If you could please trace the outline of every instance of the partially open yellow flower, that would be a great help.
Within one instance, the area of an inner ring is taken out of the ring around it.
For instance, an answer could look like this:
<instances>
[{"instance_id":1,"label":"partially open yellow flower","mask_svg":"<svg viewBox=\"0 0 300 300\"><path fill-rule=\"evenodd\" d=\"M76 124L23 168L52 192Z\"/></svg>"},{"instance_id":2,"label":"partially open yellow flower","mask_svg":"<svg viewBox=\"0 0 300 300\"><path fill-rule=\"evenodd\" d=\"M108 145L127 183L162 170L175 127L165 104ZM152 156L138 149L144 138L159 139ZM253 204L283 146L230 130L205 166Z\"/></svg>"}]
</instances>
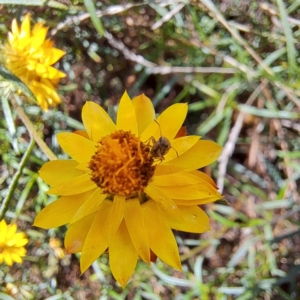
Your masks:
<instances>
[{"instance_id":1,"label":"partially open yellow flower","mask_svg":"<svg viewBox=\"0 0 300 300\"><path fill-rule=\"evenodd\" d=\"M124 287L134 271L138 257L149 264L153 253L172 267L181 269L179 253L172 229L190 232L199 233L209 230L209 218L198 205L212 202L221 198L212 179L205 174L196 170L216 161L222 149L215 142L199 140L200 136L187 136L175 138L187 115L187 104L175 104L166 109L155 121L155 112L151 101L144 94L131 100L126 92L121 99L115 124L104 110L97 103L87 102L82 109L82 119L86 130L73 133L60 133L57 137L60 145L70 156L73 160L57 160L46 163L40 171L40 175L51 187L48 193L62 196L43 209L35 219L34 225L44 228L50 228L70 224L64 241L67 253L82 252L80 264L82 273L108 248L111 271L117 281ZM169 141L172 148L165 154L156 149L161 135L165 141Z\"/></svg>"},{"instance_id":2,"label":"partially open yellow flower","mask_svg":"<svg viewBox=\"0 0 300 300\"><path fill-rule=\"evenodd\" d=\"M16 233L17 228L16 224L7 225L4 219L0 223L0 264L4 262L10 267L14 262L21 263L22 261L22 257L26 255L26 250L23 246L27 244L28 240L25 236L25 233Z\"/></svg>"},{"instance_id":3,"label":"partially open yellow flower","mask_svg":"<svg viewBox=\"0 0 300 300\"><path fill-rule=\"evenodd\" d=\"M35 96L39 105L45 110L49 109L47 105L54 106L61 102L60 98L56 91L56 87L60 79L66 75L52 66L66 53L63 51L53 47L53 42L46 38L48 28L44 26L42 22L37 23L31 31L30 20L30 14L27 14L19 27L15 18L12 22L12 30L8 35L8 40L6 44L1 47L1 63L9 70L26 84Z\"/></svg>"}]
</instances>

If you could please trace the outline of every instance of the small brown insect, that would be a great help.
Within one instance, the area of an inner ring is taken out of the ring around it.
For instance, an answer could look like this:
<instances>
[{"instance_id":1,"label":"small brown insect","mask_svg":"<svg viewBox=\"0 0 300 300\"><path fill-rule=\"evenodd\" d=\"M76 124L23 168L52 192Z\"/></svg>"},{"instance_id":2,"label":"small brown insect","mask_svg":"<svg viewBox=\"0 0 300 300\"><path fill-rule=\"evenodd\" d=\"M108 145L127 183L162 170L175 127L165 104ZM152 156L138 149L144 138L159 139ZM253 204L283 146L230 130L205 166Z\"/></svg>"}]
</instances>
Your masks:
<instances>
[{"instance_id":1,"label":"small brown insect","mask_svg":"<svg viewBox=\"0 0 300 300\"><path fill-rule=\"evenodd\" d=\"M171 145L169 141L166 137L162 136L156 141L153 136L151 139L153 145L151 149L151 155L153 158L157 158L161 160L165 159L164 158L164 155L166 155L171 147Z\"/></svg>"},{"instance_id":2,"label":"small brown insect","mask_svg":"<svg viewBox=\"0 0 300 300\"><path fill-rule=\"evenodd\" d=\"M152 143L151 154L152 157L155 158L159 159L160 161L164 160L164 155L166 155L171 148L176 152L176 153L178 157L178 153L177 150L172 147L171 144L169 140L166 137L162 136L161 128L159 123L155 120L154 120L159 126L160 130L160 134L161 134L160 138L156 141L154 137L151 137L150 139Z\"/></svg>"}]
</instances>

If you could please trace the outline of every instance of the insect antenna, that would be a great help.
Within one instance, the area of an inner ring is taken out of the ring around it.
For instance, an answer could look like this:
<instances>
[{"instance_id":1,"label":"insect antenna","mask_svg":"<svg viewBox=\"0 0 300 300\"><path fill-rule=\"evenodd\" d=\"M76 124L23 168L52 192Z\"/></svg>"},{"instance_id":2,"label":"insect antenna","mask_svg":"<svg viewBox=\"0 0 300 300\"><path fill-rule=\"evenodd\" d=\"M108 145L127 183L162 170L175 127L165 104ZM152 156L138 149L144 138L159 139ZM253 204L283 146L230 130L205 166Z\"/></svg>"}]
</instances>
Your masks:
<instances>
[{"instance_id":1,"label":"insect antenna","mask_svg":"<svg viewBox=\"0 0 300 300\"><path fill-rule=\"evenodd\" d=\"M171 148L172 149L176 152L178 158L179 156L178 152L172 145Z\"/></svg>"},{"instance_id":2,"label":"insect antenna","mask_svg":"<svg viewBox=\"0 0 300 300\"><path fill-rule=\"evenodd\" d=\"M160 136L164 136L162 134L161 127L157 120L155 119L154 118L155 124L156 122L159 127L160 132Z\"/></svg>"}]
</instances>

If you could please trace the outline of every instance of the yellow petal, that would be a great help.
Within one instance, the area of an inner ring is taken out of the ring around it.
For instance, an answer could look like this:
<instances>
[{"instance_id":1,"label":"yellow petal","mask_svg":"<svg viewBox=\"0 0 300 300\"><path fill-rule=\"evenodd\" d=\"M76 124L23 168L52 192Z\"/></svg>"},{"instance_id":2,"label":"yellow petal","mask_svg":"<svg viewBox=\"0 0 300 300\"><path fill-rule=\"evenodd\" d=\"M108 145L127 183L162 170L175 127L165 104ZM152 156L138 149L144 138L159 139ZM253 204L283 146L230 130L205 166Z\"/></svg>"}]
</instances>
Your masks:
<instances>
[{"instance_id":1,"label":"yellow petal","mask_svg":"<svg viewBox=\"0 0 300 300\"><path fill-rule=\"evenodd\" d=\"M204 181L202 183L194 184L195 185L181 186L156 186L157 193L160 193L165 194L172 199L196 199L209 198L218 196L219 198L223 198L222 197L211 185Z\"/></svg>"},{"instance_id":2,"label":"yellow petal","mask_svg":"<svg viewBox=\"0 0 300 300\"><path fill-rule=\"evenodd\" d=\"M61 102L61 100L56 91L54 86L50 87L49 84L49 80L47 83L47 79L40 78L40 81L32 80L29 85L30 90L31 90L36 97L39 105L44 109L48 108L48 103L50 104L49 105L53 105L57 104Z\"/></svg>"},{"instance_id":3,"label":"yellow petal","mask_svg":"<svg viewBox=\"0 0 300 300\"><path fill-rule=\"evenodd\" d=\"M86 138L89 139L89 137L86 131L87 130L78 130L74 131L74 133Z\"/></svg>"},{"instance_id":4,"label":"yellow petal","mask_svg":"<svg viewBox=\"0 0 300 300\"><path fill-rule=\"evenodd\" d=\"M82 119L84 126L86 129L87 133L92 141L97 142L104 136L108 135L115 131L116 127L114 123L109 116L101 106L91 101L87 101L82 109Z\"/></svg>"},{"instance_id":5,"label":"yellow petal","mask_svg":"<svg viewBox=\"0 0 300 300\"><path fill-rule=\"evenodd\" d=\"M132 131L130 132L138 136L137 121L137 120L134 107L131 100L126 91L125 91L120 101L117 114L117 119L116 126L117 130Z\"/></svg>"},{"instance_id":6,"label":"yellow petal","mask_svg":"<svg viewBox=\"0 0 300 300\"><path fill-rule=\"evenodd\" d=\"M17 229L17 225L15 224L10 224L9 226L8 224L7 230L7 234L6 236L7 240L12 238L15 234Z\"/></svg>"},{"instance_id":7,"label":"yellow petal","mask_svg":"<svg viewBox=\"0 0 300 300\"><path fill-rule=\"evenodd\" d=\"M10 252L8 252L5 248L3 251L4 259L5 263L9 266L13 266L12 265L13 262L11 257Z\"/></svg>"},{"instance_id":8,"label":"yellow petal","mask_svg":"<svg viewBox=\"0 0 300 300\"><path fill-rule=\"evenodd\" d=\"M119 196L115 195L114 198L112 207L110 215L110 234L111 236L115 234L115 233L118 229L122 220L123 220L125 205L125 197L123 196Z\"/></svg>"},{"instance_id":9,"label":"yellow petal","mask_svg":"<svg viewBox=\"0 0 300 300\"><path fill-rule=\"evenodd\" d=\"M206 204L211 203L218 200L223 198L222 196L218 195L208 198L196 199L173 199L174 203L177 205L183 206L198 205L202 205Z\"/></svg>"},{"instance_id":10,"label":"yellow petal","mask_svg":"<svg viewBox=\"0 0 300 300\"><path fill-rule=\"evenodd\" d=\"M40 64L38 63L35 70L38 75L42 78L49 80L48 82L53 80L62 78L66 76L66 75L55 68L51 66L48 66L43 63ZM48 83L48 87L50 87ZM54 84L51 85L54 86ZM55 85L56 87L56 84Z\"/></svg>"},{"instance_id":11,"label":"yellow petal","mask_svg":"<svg viewBox=\"0 0 300 300\"><path fill-rule=\"evenodd\" d=\"M90 191L86 193L72 196L62 197L51 203L44 208L36 217L33 225L39 227L47 229L61 226L65 224L69 223L73 216L80 207L91 193Z\"/></svg>"},{"instance_id":12,"label":"yellow petal","mask_svg":"<svg viewBox=\"0 0 300 300\"><path fill-rule=\"evenodd\" d=\"M22 233L16 233L15 235L15 239L14 243L15 247L21 247L28 243L28 239L26 237L25 233L21 232Z\"/></svg>"},{"instance_id":13,"label":"yellow petal","mask_svg":"<svg viewBox=\"0 0 300 300\"><path fill-rule=\"evenodd\" d=\"M71 223L77 222L80 219L90 214L94 213L102 202L108 196L102 192L101 189L97 188L92 192L92 194L90 190L90 197L86 199L80 208L74 213L72 218L70 222Z\"/></svg>"},{"instance_id":14,"label":"yellow petal","mask_svg":"<svg viewBox=\"0 0 300 300\"><path fill-rule=\"evenodd\" d=\"M140 95L132 99L132 103L134 107L136 116L137 118L138 132L139 137L142 133L149 125L155 118L155 111L153 105L151 101L148 97L143 94Z\"/></svg>"},{"instance_id":15,"label":"yellow petal","mask_svg":"<svg viewBox=\"0 0 300 300\"><path fill-rule=\"evenodd\" d=\"M83 171L76 169L76 167L78 164L76 161L72 160L53 160L55 161L50 161L44 164L40 170L39 169L39 174L43 180L51 186L60 184L71 179L84 174Z\"/></svg>"},{"instance_id":16,"label":"yellow petal","mask_svg":"<svg viewBox=\"0 0 300 300\"><path fill-rule=\"evenodd\" d=\"M184 167L173 166L170 164L171 165L157 164L156 167L154 176L158 176L162 175L173 174L181 172L185 172Z\"/></svg>"},{"instance_id":17,"label":"yellow petal","mask_svg":"<svg viewBox=\"0 0 300 300\"><path fill-rule=\"evenodd\" d=\"M65 237L64 244L66 251L67 254L81 252L83 248L83 246L92 223L93 222L96 215L96 213L87 216L70 225L67 232Z\"/></svg>"},{"instance_id":18,"label":"yellow petal","mask_svg":"<svg viewBox=\"0 0 300 300\"><path fill-rule=\"evenodd\" d=\"M181 172L179 173L171 174L156 176L155 175L150 183L156 186L184 186L196 184L204 182L203 181L203 179L191 173L185 172Z\"/></svg>"},{"instance_id":19,"label":"yellow petal","mask_svg":"<svg viewBox=\"0 0 300 300\"><path fill-rule=\"evenodd\" d=\"M11 26L12 30L12 34L14 38L15 38L19 37L20 33L20 30L16 19L13 19ZM13 39L11 38L10 38L11 40Z\"/></svg>"},{"instance_id":20,"label":"yellow petal","mask_svg":"<svg viewBox=\"0 0 300 300\"><path fill-rule=\"evenodd\" d=\"M66 77L66 74L62 72L51 66L48 66L47 69L46 73L42 74L41 78L42 76L41 82L43 78L49 80L52 84L53 86L57 86L58 82L59 79L62 78Z\"/></svg>"},{"instance_id":21,"label":"yellow petal","mask_svg":"<svg viewBox=\"0 0 300 300\"><path fill-rule=\"evenodd\" d=\"M208 165L215 161L219 156L222 150L222 147L215 143L211 141L205 140L199 140L194 146L174 160L168 162L164 165L170 165L174 166L183 167L186 171L190 171L198 169Z\"/></svg>"},{"instance_id":22,"label":"yellow petal","mask_svg":"<svg viewBox=\"0 0 300 300\"><path fill-rule=\"evenodd\" d=\"M82 171L83 173L87 173L90 172L89 163L85 162L83 163L79 163L76 167L76 169Z\"/></svg>"},{"instance_id":23,"label":"yellow petal","mask_svg":"<svg viewBox=\"0 0 300 300\"><path fill-rule=\"evenodd\" d=\"M170 161L177 158L184 153L194 146L199 140L200 136L187 136L183 137L177 138L171 141L170 140L171 147L168 152L164 157L164 159L161 164L165 164Z\"/></svg>"},{"instance_id":24,"label":"yellow petal","mask_svg":"<svg viewBox=\"0 0 300 300\"><path fill-rule=\"evenodd\" d=\"M6 237L7 225L4 219L0 221L0 231L2 234L0 236L0 242L1 244L5 242L4 241Z\"/></svg>"},{"instance_id":25,"label":"yellow petal","mask_svg":"<svg viewBox=\"0 0 300 300\"><path fill-rule=\"evenodd\" d=\"M63 57L66 53L65 51L55 48L50 48L45 51L44 63L47 65L52 65L56 63L59 59Z\"/></svg>"},{"instance_id":26,"label":"yellow petal","mask_svg":"<svg viewBox=\"0 0 300 300\"><path fill-rule=\"evenodd\" d=\"M162 260L166 263L175 268L181 270L181 264L177 245L173 233L168 224L166 220L163 212L157 204L153 201L148 201L142 205L143 213L147 232L151 250Z\"/></svg>"},{"instance_id":27,"label":"yellow petal","mask_svg":"<svg viewBox=\"0 0 300 300\"><path fill-rule=\"evenodd\" d=\"M48 28L41 26L38 28L40 29L35 31L33 28L34 34L31 40L31 51L34 50L38 50L42 45L45 40L48 30Z\"/></svg>"},{"instance_id":28,"label":"yellow petal","mask_svg":"<svg viewBox=\"0 0 300 300\"><path fill-rule=\"evenodd\" d=\"M30 13L26 14L21 24L20 33L20 34L19 38L22 39L20 38L24 39L23 38L29 39L30 37L30 14L28 14Z\"/></svg>"},{"instance_id":29,"label":"yellow petal","mask_svg":"<svg viewBox=\"0 0 300 300\"><path fill-rule=\"evenodd\" d=\"M188 108L187 104L178 103L169 107L157 118L156 123L154 120L145 130L141 136L141 140L144 142L148 140L153 137L157 140L161 135L172 141L180 129L186 117L187 112Z\"/></svg>"},{"instance_id":30,"label":"yellow petal","mask_svg":"<svg viewBox=\"0 0 300 300\"><path fill-rule=\"evenodd\" d=\"M173 210L177 209L177 206L176 205L168 194L164 193L161 188L156 186L151 183L145 188L145 193L152 199L156 202L160 204L163 209L168 210Z\"/></svg>"},{"instance_id":31,"label":"yellow petal","mask_svg":"<svg viewBox=\"0 0 300 300\"><path fill-rule=\"evenodd\" d=\"M143 260L148 264L150 264L150 254L149 243L145 226L143 216L142 209L140 204L139 199L131 199L126 201L125 206L124 217L125 221L130 237L135 248L138 254L141 258Z\"/></svg>"},{"instance_id":32,"label":"yellow petal","mask_svg":"<svg viewBox=\"0 0 300 300\"><path fill-rule=\"evenodd\" d=\"M110 266L112 273L114 277L120 284L124 288L135 269L138 257L138 255L132 242L127 229L124 221L123 221L115 235L112 238L109 248L109 258Z\"/></svg>"},{"instance_id":33,"label":"yellow petal","mask_svg":"<svg viewBox=\"0 0 300 300\"><path fill-rule=\"evenodd\" d=\"M32 29L32 36L36 35L43 27L44 29L44 22L40 22L36 23ZM52 47L53 43L52 42L50 46L49 44L49 47Z\"/></svg>"},{"instance_id":34,"label":"yellow petal","mask_svg":"<svg viewBox=\"0 0 300 300\"><path fill-rule=\"evenodd\" d=\"M101 204L96 214L85 240L80 261L80 268L82 273L108 248L109 242L111 238L110 233L109 235L110 229L110 214L112 207L112 202L105 199Z\"/></svg>"},{"instance_id":35,"label":"yellow petal","mask_svg":"<svg viewBox=\"0 0 300 300\"><path fill-rule=\"evenodd\" d=\"M77 134L68 132L65 132L57 134L57 138L58 142L64 151L72 158L77 161L81 163L88 162L92 159L91 158L95 153L96 149L95 144L91 141Z\"/></svg>"},{"instance_id":36,"label":"yellow petal","mask_svg":"<svg viewBox=\"0 0 300 300\"><path fill-rule=\"evenodd\" d=\"M91 180L90 175L91 174L85 174L80 176L79 176L67 181L62 183L62 184L54 186L48 190L47 194L54 194L64 196L80 194L81 193L97 188L97 185Z\"/></svg>"},{"instance_id":37,"label":"yellow petal","mask_svg":"<svg viewBox=\"0 0 300 300\"><path fill-rule=\"evenodd\" d=\"M38 91L38 93L44 93L46 98L51 98L47 100L49 100L49 104L50 104L54 101L58 103L60 103L61 102L59 97L56 91L55 86L56 88L56 83L46 78L37 78L37 80L32 80L34 81L30 82L30 87L31 89L36 88L36 91Z\"/></svg>"},{"instance_id":38,"label":"yellow petal","mask_svg":"<svg viewBox=\"0 0 300 300\"><path fill-rule=\"evenodd\" d=\"M211 177L210 177L206 174L202 172L197 170L198 171L192 171L191 174L193 174L201 178L209 183L215 188L217 189L217 185L215 183L212 179Z\"/></svg>"},{"instance_id":39,"label":"yellow petal","mask_svg":"<svg viewBox=\"0 0 300 300\"><path fill-rule=\"evenodd\" d=\"M177 214L172 214L171 210L170 212L165 213L166 218L170 227L177 230L181 231L197 233L201 233L210 230L209 218L202 209L195 205L193 206L179 206L180 214L180 218L178 218Z\"/></svg>"},{"instance_id":40,"label":"yellow petal","mask_svg":"<svg viewBox=\"0 0 300 300\"><path fill-rule=\"evenodd\" d=\"M12 32L8 32L7 39L8 43L12 48L14 45L14 36ZM12 22L12 28L17 25L18 26L16 21L15 18ZM17 26L17 30L19 30L18 28Z\"/></svg>"},{"instance_id":41,"label":"yellow petal","mask_svg":"<svg viewBox=\"0 0 300 300\"><path fill-rule=\"evenodd\" d=\"M18 252L18 254L16 253L11 253L11 257L13 261L17 263L21 263L22 261L21 257L20 256Z\"/></svg>"}]
</instances>

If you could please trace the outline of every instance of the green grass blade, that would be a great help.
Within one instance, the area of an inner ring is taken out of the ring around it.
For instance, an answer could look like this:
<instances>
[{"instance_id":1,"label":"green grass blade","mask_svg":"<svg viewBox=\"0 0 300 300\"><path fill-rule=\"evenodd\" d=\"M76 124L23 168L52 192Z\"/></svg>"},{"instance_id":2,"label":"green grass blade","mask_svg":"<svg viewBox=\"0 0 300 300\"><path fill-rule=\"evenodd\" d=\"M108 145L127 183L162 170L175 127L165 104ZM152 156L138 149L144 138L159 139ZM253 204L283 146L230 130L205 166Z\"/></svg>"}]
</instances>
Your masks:
<instances>
[{"instance_id":1,"label":"green grass blade","mask_svg":"<svg viewBox=\"0 0 300 300\"><path fill-rule=\"evenodd\" d=\"M276 0L279 10L282 24L284 32L286 39L286 43L288 59L288 62L290 66L293 71L296 70L296 51L294 43L294 39L292 31L288 21L288 15L285 6L284 2L281 0Z\"/></svg>"},{"instance_id":2,"label":"green grass blade","mask_svg":"<svg viewBox=\"0 0 300 300\"><path fill-rule=\"evenodd\" d=\"M104 35L104 29L100 18L96 15L96 11L94 3L92 0L84 0L84 3L86 7L88 12L90 13L90 17L93 24L98 33L102 36Z\"/></svg>"},{"instance_id":3,"label":"green grass blade","mask_svg":"<svg viewBox=\"0 0 300 300\"><path fill-rule=\"evenodd\" d=\"M254 115L259 117L272 118L291 119L298 119L300 118L300 114L298 113L286 111L280 110L282 111L271 111L267 109L263 109L254 107L252 106L241 104L239 105L238 106L239 110L249 114Z\"/></svg>"}]
</instances>

